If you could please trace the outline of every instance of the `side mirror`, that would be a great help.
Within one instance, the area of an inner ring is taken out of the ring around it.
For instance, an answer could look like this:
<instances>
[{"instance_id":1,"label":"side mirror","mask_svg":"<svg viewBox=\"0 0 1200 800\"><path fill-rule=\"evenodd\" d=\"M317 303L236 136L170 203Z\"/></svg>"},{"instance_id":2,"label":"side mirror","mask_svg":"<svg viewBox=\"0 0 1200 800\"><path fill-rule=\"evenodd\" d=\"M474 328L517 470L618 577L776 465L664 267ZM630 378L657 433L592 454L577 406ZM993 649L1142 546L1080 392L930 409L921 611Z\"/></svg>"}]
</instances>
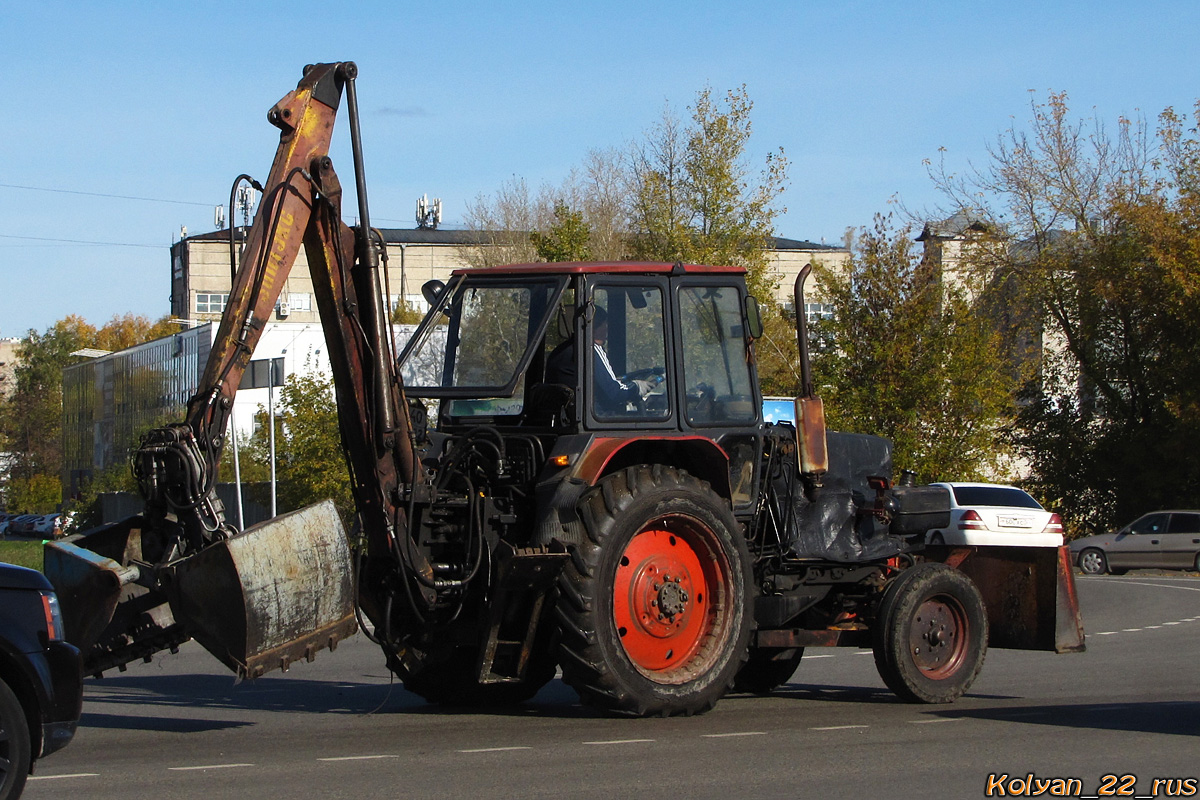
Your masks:
<instances>
[{"instance_id":1,"label":"side mirror","mask_svg":"<svg viewBox=\"0 0 1200 800\"><path fill-rule=\"evenodd\" d=\"M745 315L747 331L752 339L759 339L763 334L763 325L761 313L757 299L753 295L748 295L745 300Z\"/></svg>"},{"instance_id":2,"label":"side mirror","mask_svg":"<svg viewBox=\"0 0 1200 800\"><path fill-rule=\"evenodd\" d=\"M426 282L422 287L421 291L424 299L431 307L436 306L438 301L445 290L446 286L442 281L434 279Z\"/></svg>"}]
</instances>

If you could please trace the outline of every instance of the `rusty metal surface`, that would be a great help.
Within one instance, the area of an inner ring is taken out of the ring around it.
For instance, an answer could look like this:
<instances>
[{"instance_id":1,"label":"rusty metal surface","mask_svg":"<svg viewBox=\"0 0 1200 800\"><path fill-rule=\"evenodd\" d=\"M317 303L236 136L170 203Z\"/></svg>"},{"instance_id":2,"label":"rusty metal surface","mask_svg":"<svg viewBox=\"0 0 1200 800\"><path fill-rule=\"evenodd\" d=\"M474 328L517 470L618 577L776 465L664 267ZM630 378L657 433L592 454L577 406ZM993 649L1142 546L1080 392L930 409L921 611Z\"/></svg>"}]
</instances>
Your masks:
<instances>
[{"instance_id":1,"label":"rusty metal surface","mask_svg":"<svg viewBox=\"0 0 1200 800\"><path fill-rule=\"evenodd\" d=\"M135 562L142 560L141 532L144 519L137 515L109 526L46 544L44 570L60 599L67 640L79 648L83 656L85 673L97 674L114 667L120 668L132 661L146 659L161 650L174 648L189 638L171 614L165 595L135 582L144 577Z\"/></svg>"},{"instance_id":2,"label":"rusty metal surface","mask_svg":"<svg viewBox=\"0 0 1200 800\"><path fill-rule=\"evenodd\" d=\"M175 617L209 652L242 677L255 677L303 658L310 659L318 649L335 647L339 640L355 633L353 569L344 531L332 502L326 501L259 524L226 541L218 543L177 564L166 587Z\"/></svg>"},{"instance_id":3,"label":"rusty metal surface","mask_svg":"<svg viewBox=\"0 0 1200 800\"><path fill-rule=\"evenodd\" d=\"M828 470L828 461L825 416L821 397L796 397L795 404L795 417L797 424L796 434L800 457L800 471L807 474L825 474Z\"/></svg>"},{"instance_id":4,"label":"rusty metal surface","mask_svg":"<svg viewBox=\"0 0 1200 800\"><path fill-rule=\"evenodd\" d=\"M1085 649L1083 628L1072 574L1066 548L978 546L930 547L925 550L926 558L944 562L968 575L978 587L987 606L990 647L1079 653Z\"/></svg>"}]
</instances>

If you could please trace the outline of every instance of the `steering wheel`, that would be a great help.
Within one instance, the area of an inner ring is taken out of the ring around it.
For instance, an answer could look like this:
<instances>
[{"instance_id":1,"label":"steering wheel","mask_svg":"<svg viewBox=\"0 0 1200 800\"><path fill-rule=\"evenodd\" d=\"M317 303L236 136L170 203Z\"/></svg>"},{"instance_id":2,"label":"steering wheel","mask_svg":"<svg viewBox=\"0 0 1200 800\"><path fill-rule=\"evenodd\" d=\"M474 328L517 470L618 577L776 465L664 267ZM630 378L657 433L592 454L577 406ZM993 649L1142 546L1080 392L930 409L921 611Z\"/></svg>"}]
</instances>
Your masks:
<instances>
[{"instance_id":1,"label":"steering wheel","mask_svg":"<svg viewBox=\"0 0 1200 800\"><path fill-rule=\"evenodd\" d=\"M621 377L624 380L647 380L654 378L652 382L656 385L665 381L665 367L649 367L630 372Z\"/></svg>"}]
</instances>

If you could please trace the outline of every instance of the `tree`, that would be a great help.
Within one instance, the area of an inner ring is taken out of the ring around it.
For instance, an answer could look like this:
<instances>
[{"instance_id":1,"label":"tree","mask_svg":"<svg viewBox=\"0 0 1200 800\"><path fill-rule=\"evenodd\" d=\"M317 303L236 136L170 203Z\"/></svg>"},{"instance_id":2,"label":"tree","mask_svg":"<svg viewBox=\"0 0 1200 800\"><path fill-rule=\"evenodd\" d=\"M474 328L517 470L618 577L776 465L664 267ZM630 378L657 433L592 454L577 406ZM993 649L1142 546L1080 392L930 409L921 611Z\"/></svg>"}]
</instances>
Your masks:
<instances>
[{"instance_id":1,"label":"tree","mask_svg":"<svg viewBox=\"0 0 1200 800\"><path fill-rule=\"evenodd\" d=\"M120 349L176 332L165 317L154 323L142 315L115 316L99 330L77 315L68 315L41 333L31 330L18 348L16 365L14 369L15 389L11 396L0 401L0 444L10 455L5 487L9 511L21 510L22 498L49 496L51 483L59 486L57 493L61 501L62 443L62 369L84 359L71 354L83 348ZM29 494L35 485L38 492Z\"/></svg>"},{"instance_id":2,"label":"tree","mask_svg":"<svg viewBox=\"0 0 1200 800\"><path fill-rule=\"evenodd\" d=\"M277 500L280 510L294 510L324 499L333 499L344 520L352 519L354 513L349 474L342 448L332 379L316 371L290 375L281 390L275 411ZM267 411L260 407L258 415L260 425L241 455L243 476L264 476L269 466L268 424ZM225 477L231 477L231 471L225 470Z\"/></svg>"},{"instance_id":3,"label":"tree","mask_svg":"<svg viewBox=\"0 0 1200 800\"><path fill-rule=\"evenodd\" d=\"M549 262L587 261L591 259L591 252L589 247L590 231L583 218L582 212L572 210L564 203L559 203L554 210L555 223L546 234L535 231L530 234L530 239L540 259Z\"/></svg>"},{"instance_id":4,"label":"tree","mask_svg":"<svg viewBox=\"0 0 1200 800\"><path fill-rule=\"evenodd\" d=\"M781 148L767 155L762 172L753 179L746 150L752 131L750 116L753 105L744 86L727 92L723 105L713 98L711 88L700 91L692 108L690 123L686 125L668 109L629 154L632 248L635 256L651 260L746 266L751 292L764 299L773 297L774 279L768 268L768 256L775 216L785 210L775 205L786 184L788 162Z\"/></svg>"},{"instance_id":5,"label":"tree","mask_svg":"<svg viewBox=\"0 0 1200 800\"><path fill-rule=\"evenodd\" d=\"M563 207L580 216L576 228L586 228L588 258L606 261L623 260L628 252L628 228L625 217L627 202L627 181L621 154L614 150L593 150L588 153L581 167L572 170L559 186L544 185L534 194L523 179L515 177L504 183L494 195L481 195L467 207L466 226L480 237L481 244L466 251L466 259L471 266L479 267L550 260L539 253L533 236L551 236L563 223L558 217L558 210Z\"/></svg>"},{"instance_id":6,"label":"tree","mask_svg":"<svg viewBox=\"0 0 1200 800\"><path fill-rule=\"evenodd\" d=\"M1113 133L1098 118L1074 119L1064 93L1051 93L1045 102L1033 101L1029 132L1011 126L990 150L987 164L959 180L940 164L932 178L958 208L968 208L989 221L995 243L972 254L970 268L989 280L1011 280L1020 287L1020 298L1031 311L1030 324L1043 329L1037 369L1024 391L1012 439L1032 468L1029 487L1066 513L1070 527L1106 527L1161 507L1191 505L1200 486L1200 466L1192 456L1200 445L1200 356L1195 346L1200 298L1199 158L1198 137L1171 108L1164 112L1155 133L1143 121L1119 119Z\"/></svg>"},{"instance_id":7,"label":"tree","mask_svg":"<svg viewBox=\"0 0 1200 800\"><path fill-rule=\"evenodd\" d=\"M1010 382L996 349L996 333L974 310L963 287L941 280L932 263L915 253L909 229L892 227L889 217L877 217L873 228L857 236L844 269L818 268L822 286L835 311L833 318L815 324L817 338L825 343L813 363L832 429L874 433L893 439L895 465L915 470L922 481L989 478L998 470L1003 449L998 444L1000 428L1010 407Z\"/></svg>"}]
</instances>

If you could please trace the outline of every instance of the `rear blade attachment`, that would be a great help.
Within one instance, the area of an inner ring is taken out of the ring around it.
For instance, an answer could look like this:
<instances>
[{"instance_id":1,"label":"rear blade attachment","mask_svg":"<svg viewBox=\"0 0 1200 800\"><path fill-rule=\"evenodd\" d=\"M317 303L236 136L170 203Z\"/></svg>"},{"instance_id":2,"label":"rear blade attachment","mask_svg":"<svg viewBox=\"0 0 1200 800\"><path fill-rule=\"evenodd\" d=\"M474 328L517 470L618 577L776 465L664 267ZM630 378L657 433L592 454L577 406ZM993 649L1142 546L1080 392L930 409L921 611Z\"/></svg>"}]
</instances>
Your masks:
<instances>
[{"instance_id":1,"label":"rear blade attachment","mask_svg":"<svg viewBox=\"0 0 1200 800\"><path fill-rule=\"evenodd\" d=\"M190 638L174 617L164 594L141 583L153 581L153 575L144 565L142 550L143 516L133 516L108 526L47 543L44 548L44 572L55 589L63 615L66 639L82 651L85 673L96 675L115 667L124 670L127 663L140 659L148 661L153 654L164 649L175 649Z\"/></svg>"},{"instance_id":2,"label":"rear blade attachment","mask_svg":"<svg viewBox=\"0 0 1200 800\"><path fill-rule=\"evenodd\" d=\"M68 639L84 652L85 670L93 674L149 655L193 638L240 677L254 678L276 668L284 669L300 658L311 661L320 648L335 649L339 641L357 632L352 564L344 530L333 504L328 501L277 517L158 569L140 563L141 516L46 546L46 572L60 597Z\"/></svg>"}]
</instances>

